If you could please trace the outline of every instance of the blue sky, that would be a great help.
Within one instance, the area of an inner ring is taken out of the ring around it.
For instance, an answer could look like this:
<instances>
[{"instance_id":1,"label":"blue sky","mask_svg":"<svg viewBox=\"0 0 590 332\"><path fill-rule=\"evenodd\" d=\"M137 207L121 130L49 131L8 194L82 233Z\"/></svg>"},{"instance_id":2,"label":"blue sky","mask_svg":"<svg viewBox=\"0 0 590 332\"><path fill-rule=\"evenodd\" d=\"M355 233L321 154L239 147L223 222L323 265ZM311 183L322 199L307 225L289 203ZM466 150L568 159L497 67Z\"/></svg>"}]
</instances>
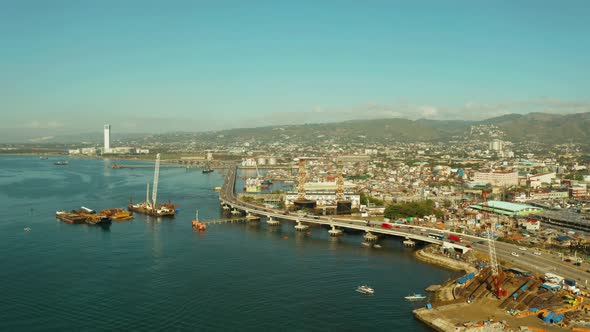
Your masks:
<instances>
[{"instance_id":1,"label":"blue sky","mask_svg":"<svg viewBox=\"0 0 590 332\"><path fill-rule=\"evenodd\" d=\"M206 130L237 127L389 117L448 119L479 119L506 113L535 111L565 113L590 111L590 23L590 1L441 1L167 1L26 1L8 0L0 2L0 106L4 120L0 126L7 130L35 130L45 133L79 130L101 129L103 123L113 123L113 130L132 131Z\"/></svg>"}]
</instances>

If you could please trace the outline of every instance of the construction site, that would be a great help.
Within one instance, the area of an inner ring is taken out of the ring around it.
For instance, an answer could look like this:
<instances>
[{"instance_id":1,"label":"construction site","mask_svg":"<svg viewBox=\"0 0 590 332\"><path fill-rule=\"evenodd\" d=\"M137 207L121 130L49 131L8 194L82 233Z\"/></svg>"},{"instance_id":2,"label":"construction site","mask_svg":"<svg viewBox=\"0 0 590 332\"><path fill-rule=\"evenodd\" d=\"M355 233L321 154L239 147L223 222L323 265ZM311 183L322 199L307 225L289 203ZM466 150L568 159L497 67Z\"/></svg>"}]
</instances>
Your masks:
<instances>
[{"instance_id":1,"label":"construction site","mask_svg":"<svg viewBox=\"0 0 590 332\"><path fill-rule=\"evenodd\" d=\"M590 316L588 312L590 305L589 295L585 288L580 289L575 280L569 280L548 272L541 278L519 268L497 260L495 252L495 242L490 235L488 256L480 257L490 262L486 265L479 263L476 272L471 272L455 280L450 280L439 287L428 288L434 290L426 307L414 310L414 315L429 326L439 331L586 331L590 331ZM476 262L477 257L473 256L470 261ZM491 228L489 234L494 234Z\"/></svg>"},{"instance_id":2,"label":"construction site","mask_svg":"<svg viewBox=\"0 0 590 332\"><path fill-rule=\"evenodd\" d=\"M341 164L335 164L335 173L333 176L335 180L333 188L310 189L306 189L306 185L311 185L308 180L308 162L320 159L312 157L297 157L298 173L296 192L292 193L287 193L285 203L288 209L295 210L305 210L318 215L350 214L353 209L358 208L360 201L360 196L351 191L345 191L344 181Z\"/></svg>"}]
</instances>

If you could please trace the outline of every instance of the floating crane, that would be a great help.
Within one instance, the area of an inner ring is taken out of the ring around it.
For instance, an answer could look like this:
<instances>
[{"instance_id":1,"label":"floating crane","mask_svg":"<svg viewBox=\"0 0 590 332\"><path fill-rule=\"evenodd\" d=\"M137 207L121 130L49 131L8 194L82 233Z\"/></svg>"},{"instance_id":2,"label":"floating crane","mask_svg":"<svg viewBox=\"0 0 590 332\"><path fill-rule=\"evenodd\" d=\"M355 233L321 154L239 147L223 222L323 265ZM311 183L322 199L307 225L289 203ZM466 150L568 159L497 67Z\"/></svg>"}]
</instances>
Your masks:
<instances>
[{"instance_id":1,"label":"floating crane","mask_svg":"<svg viewBox=\"0 0 590 332\"><path fill-rule=\"evenodd\" d=\"M316 206L316 201L306 199L305 184L307 180L307 173L306 166L308 160L316 160L319 158L311 157L300 157L297 159L298 165L298 172L297 195L297 199L294 201L295 209L299 210L304 209L313 210Z\"/></svg>"},{"instance_id":2,"label":"floating crane","mask_svg":"<svg viewBox=\"0 0 590 332\"><path fill-rule=\"evenodd\" d=\"M166 204L157 204L158 185L159 181L160 161L160 154L157 154L156 159L153 184L152 189L152 196L150 200L149 191L149 182L147 183L146 196L146 201L143 203L134 204L131 200L128 208L130 211L155 216L174 216L176 207L172 204L170 202Z\"/></svg>"},{"instance_id":3,"label":"floating crane","mask_svg":"<svg viewBox=\"0 0 590 332\"><path fill-rule=\"evenodd\" d=\"M298 194L297 199L300 200L305 200L305 189L304 185L306 181L306 159L302 158L299 158L298 163L298 177L297 192Z\"/></svg>"}]
</instances>

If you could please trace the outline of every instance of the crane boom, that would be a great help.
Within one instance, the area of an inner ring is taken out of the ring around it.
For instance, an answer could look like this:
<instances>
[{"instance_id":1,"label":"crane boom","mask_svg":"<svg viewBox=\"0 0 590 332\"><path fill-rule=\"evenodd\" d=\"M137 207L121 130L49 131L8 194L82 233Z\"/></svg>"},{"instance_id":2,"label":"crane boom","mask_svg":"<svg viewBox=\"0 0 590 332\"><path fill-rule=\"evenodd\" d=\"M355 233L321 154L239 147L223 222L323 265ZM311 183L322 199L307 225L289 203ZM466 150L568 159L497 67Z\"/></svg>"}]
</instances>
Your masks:
<instances>
[{"instance_id":1,"label":"crane boom","mask_svg":"<svg viewBox=\"0 0 590 332\"><path fill-rule=\"evenodd\" d=\"M341 169L339 165L337 169L338 173L336 179L336 187L335 191L337 200L341 201L345 199L344 192L344 182L342 169Z\"/></svg>"},{"instance_id":2,"label":"crane boom","mask_svg":"<svg viewBox=\"0 0 590 332\"><path fill-rule=\"evenodd\" d=\"M156 209L157 198L158 186L159 179L160 159L160 155L159 152L156 156L156 161L155 165L154 178L152 196L152 209Z\"/></svg>"},{"instance_id":3,"label":"crane boom","mask_svg":"<svg viewBox=\"0 0 590 332\"><path fill-rule=\"evenodd\" d=\"M488 231L488 242L490 261L490 266L492 271L492 275L497 276L498 274L498 267L497 256L496 254L494 234L495 230L494 224L492 223Z\"/></svg>"}]
</instances>

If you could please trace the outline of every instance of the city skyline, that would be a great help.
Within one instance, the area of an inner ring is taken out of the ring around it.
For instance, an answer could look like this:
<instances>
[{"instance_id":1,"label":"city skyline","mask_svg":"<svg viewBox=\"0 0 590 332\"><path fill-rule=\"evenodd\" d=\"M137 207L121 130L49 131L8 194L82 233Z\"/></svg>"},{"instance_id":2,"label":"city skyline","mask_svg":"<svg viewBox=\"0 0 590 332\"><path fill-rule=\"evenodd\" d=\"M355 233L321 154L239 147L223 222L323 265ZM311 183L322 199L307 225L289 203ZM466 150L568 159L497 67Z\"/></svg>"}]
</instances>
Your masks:
<instances>
[{"instance_id":1,"label":"city skyline","mask_svg":"<svg viewBox=\"0 0 590 332\"><path fill-rule=\"evenodd\" d=\"M58 0L51 3L7 3L0 5L0 34L6 45L0 58L2 96L0 103L5 119L1 127L4 137L17 136L25 132L37 132L42 136L86 131L105 123L115 124L118 132L202 131L233 128L378 118L481 119L509 113L546 112L560 114L590 111L587 94L590 84L582 73L588 72L590 48L584 41L589 29L584 20L590 10L590 5L581 1L571 1L566 4L548 1L498 2L487 4L462 1L450 5L432 1L395 3L300 2L292 4L226 2L222 4L182 2L152 4L130 1L122 5L109 1L88 5Z\"/></svg>"}]
</instances>

